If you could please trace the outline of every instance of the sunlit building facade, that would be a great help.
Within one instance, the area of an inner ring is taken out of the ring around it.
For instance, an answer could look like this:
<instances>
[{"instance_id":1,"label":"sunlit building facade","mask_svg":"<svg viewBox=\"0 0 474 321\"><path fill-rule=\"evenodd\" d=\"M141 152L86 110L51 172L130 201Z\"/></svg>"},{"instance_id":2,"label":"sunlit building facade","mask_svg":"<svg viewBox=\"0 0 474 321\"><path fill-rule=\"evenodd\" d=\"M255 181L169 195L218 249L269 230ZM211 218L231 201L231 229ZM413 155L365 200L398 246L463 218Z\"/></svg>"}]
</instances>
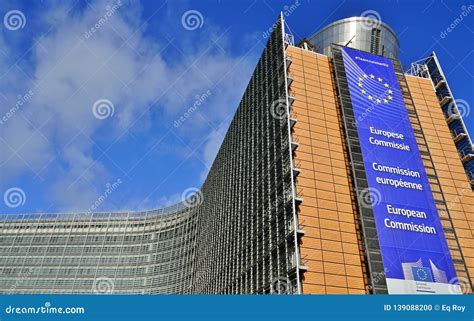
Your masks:
<instances>
[{"instance_id":1,"label":"sunlit building facade","mask_svg":"<svg viewBox=\"0 0 474 321\"><path fill-rule=\"evenodd\" d=\"M413 66L410 76L404 73L398 60L399 44L395 32L385 24L354 18L337 21L296 46L281 16L276 23L206 180L200 191L181 203L168 208L142 212L3 215L0 224L0 293L131 293L138 294L191 293L214 294L368 294L391 293L387 280L392 272L384 261L382 235L376 228L374 197L368 185L359 138L356 131L358 120L354 117L344 57L345 46L369 52L391 61L415 137L436 209L456 278L448 280L438 263L430 261L431 269L420 263L403 263L404 272L408 273L418 290L428 283L446 283L454 286L454 291L471 292L474 272L473 231L474 196L471 188L470 165L472 145L464 125L453 128L452 121L463 121L456 107L442 108L444 96L438 92L439 85L429 59ZM454 112L456 119L449 119Z\"/></svg>"}]
</instances>

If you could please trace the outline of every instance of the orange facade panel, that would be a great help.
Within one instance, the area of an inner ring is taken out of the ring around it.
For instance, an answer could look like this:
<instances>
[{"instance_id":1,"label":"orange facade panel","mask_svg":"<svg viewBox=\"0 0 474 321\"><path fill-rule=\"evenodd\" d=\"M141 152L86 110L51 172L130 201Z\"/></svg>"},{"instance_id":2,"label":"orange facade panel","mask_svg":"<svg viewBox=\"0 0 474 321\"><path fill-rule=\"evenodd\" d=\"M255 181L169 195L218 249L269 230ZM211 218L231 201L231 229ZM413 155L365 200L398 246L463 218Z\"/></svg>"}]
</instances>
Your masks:
<instances>
[{"instance_id":1,"label":"orange facade panel","mask_svg":"<svg viewBox=\"0 0 474 321\"><path fill-rule=\"evenodd\" d=\"M350 196L351 183L348 168L348 164L343 145L344 136L330 63L328 57L294 47L288 47L288 55L293 59L289 70L294 80L290 89L295 99L292 110L298 120L291 135L298 138L300 145L295 154L295 161L302 170L296 181L297 190L303 196L303 203L299 207L299 218L300 224L305 233L301 241L301 258L308 271L303 274L303 293L310 294L366 293L366 277L364 277L363 256L357 233L358 227L356 210Z\"/></svg>"},{"instance_id":2,"label":"orange facade panel","mask_svg":"<svg viewBox=\"0 0 474 321\"><path fill-rule=\"evenodd\" d=\"M474 241L473 237L474 231L474 192L472 191L450 132L436 96L433 86L430 79L411 76L407 76L407 81L411 92L416 94L417 100L414 99L414 104L420 119L421 126L424 132L437 174L440 178L440 185L449 210L454 229L460 245L461 251L467 266L472 282L474 282Z\"/></svg>"},{"instance_id":3,"label":"orange facade panel","mask_svg":"<svg viewBox=\"0 0 474 321\"><path fill-rule=\"evenodd\" d=\"M302 278L303 294L356 293L367 293L368 285L367 271L361 243L362 236L358 222L358 215L352 189L349 161L345 148L345 137L330 60L327 56L290 46L286 50L293 63L288 68L294 80L290 87L290 92L295 98L292 108L292 114L298 120L291 134L299 140L299 146L295 153L295 162L302 171L296 180L296 187L303 200L298 210L300 226L306 232L301 240L301 259L307 269ZM473 239L474 225L474 195L469 184L430 80L411 76L407 76L408 83L441 187L441 191L447 203L461 250L471 276L474 276L474 243ZM460 254L453 252L453 257Z\"/></svg>"}]
</instances>

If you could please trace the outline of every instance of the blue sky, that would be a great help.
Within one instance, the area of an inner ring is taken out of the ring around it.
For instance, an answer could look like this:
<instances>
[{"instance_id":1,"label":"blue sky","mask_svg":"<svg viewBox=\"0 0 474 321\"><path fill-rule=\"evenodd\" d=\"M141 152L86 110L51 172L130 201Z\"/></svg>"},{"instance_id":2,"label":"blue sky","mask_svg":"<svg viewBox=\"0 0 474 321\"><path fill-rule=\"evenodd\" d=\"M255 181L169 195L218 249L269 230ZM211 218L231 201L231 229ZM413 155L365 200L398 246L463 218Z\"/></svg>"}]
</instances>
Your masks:
<instances>
[{"instance_id":1,"label":"blue sky","mask_svg":"<svg viewBox=\"0 0 474 321\"><path fill-rule=\"evenodd\" d=\"M288 13L286 19L297 39L309 35L334 20L360 15L367 10L375 10L399 35L402 50L400 57L404 65L427 56L432 50L436 52L456 98L465 101L465 120L470 132L474 132L473 88L474 66L473 24L474 13L469 12L461 23L445 36L440 36L463 11L463 1L250 1L140 1L130 0L46 1L14 1L0 0L0 17L4 17L0 33L0 115L8 117L0 126L0 193L22 190L21 201L13 206L4 200L0 205L0 213L76 211L86 211L95 205L97 211L149 209L173 204L181 200L184 190L201 187L220 144L266 41L263 34L275 21L280 11Z\"/></svg>"}]
</instances>

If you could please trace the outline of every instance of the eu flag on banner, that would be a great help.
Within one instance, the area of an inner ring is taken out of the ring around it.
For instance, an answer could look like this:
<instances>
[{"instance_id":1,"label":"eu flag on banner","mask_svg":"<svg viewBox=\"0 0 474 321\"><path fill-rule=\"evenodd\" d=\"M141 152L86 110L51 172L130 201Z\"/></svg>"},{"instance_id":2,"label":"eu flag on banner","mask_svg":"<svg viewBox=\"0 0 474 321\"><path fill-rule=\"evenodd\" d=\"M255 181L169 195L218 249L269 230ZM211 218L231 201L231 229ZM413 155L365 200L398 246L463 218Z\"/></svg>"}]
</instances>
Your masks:
<instances>
[{"instance_id":1,"label":"eu flag on banner","mask_svg":"<svg viewBox=\"0 0 474 321\"><path fill-rule=\"evenodd\" d=\"M426 267L412 267L413 279L416 281L429 282L433 282L433 280L430 269Z\"/></svg>"},{"instance_id":2,"label":"eu flag on banner","mask_svg":"<svg viewBox=\"0 0 474 321\"><path fill-rule=\"evenodd\" d=\"M377 196L377 201L370 204L375 222L388 291L391 294L409 294L426 293L425 289L419 290L413 286L413 281L432 283L437 283L429 292L444 294L453 294L452 285L447 281L456 278L456 273L426 171L412 123L414 119L409 113L405 102L410 101L408 88L405 88L403 76L396 73L392 61L388 58L349 48L342 46L341 51L355 122L348 124L356 127L366 177L372 200ZM397 214L392 210L423 213L420 217L410 217ZM408 175L397 169L406 169L417 173ZM424 268L423 263L432 262Z\"/></svg>"}]
</instances>

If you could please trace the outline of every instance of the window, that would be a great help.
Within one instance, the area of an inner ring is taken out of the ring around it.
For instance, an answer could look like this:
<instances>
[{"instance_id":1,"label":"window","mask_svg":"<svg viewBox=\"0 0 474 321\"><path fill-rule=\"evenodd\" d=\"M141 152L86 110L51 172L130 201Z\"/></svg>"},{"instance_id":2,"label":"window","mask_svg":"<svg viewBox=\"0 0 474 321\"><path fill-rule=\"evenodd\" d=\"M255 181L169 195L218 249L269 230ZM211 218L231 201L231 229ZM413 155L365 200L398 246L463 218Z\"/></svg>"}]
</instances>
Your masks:
<instances>
[{"instance_id":1,"label":"window","mask_svg":"<svg viewBox=\"0 0 474 321\"><path fill-rule=\"evenodd\" d=\"M376 28L373 28L371 32L371 40L370 49L371 53L378 54L380 54L380 36L381 30Z\"/></svg>"}]
</instances>

